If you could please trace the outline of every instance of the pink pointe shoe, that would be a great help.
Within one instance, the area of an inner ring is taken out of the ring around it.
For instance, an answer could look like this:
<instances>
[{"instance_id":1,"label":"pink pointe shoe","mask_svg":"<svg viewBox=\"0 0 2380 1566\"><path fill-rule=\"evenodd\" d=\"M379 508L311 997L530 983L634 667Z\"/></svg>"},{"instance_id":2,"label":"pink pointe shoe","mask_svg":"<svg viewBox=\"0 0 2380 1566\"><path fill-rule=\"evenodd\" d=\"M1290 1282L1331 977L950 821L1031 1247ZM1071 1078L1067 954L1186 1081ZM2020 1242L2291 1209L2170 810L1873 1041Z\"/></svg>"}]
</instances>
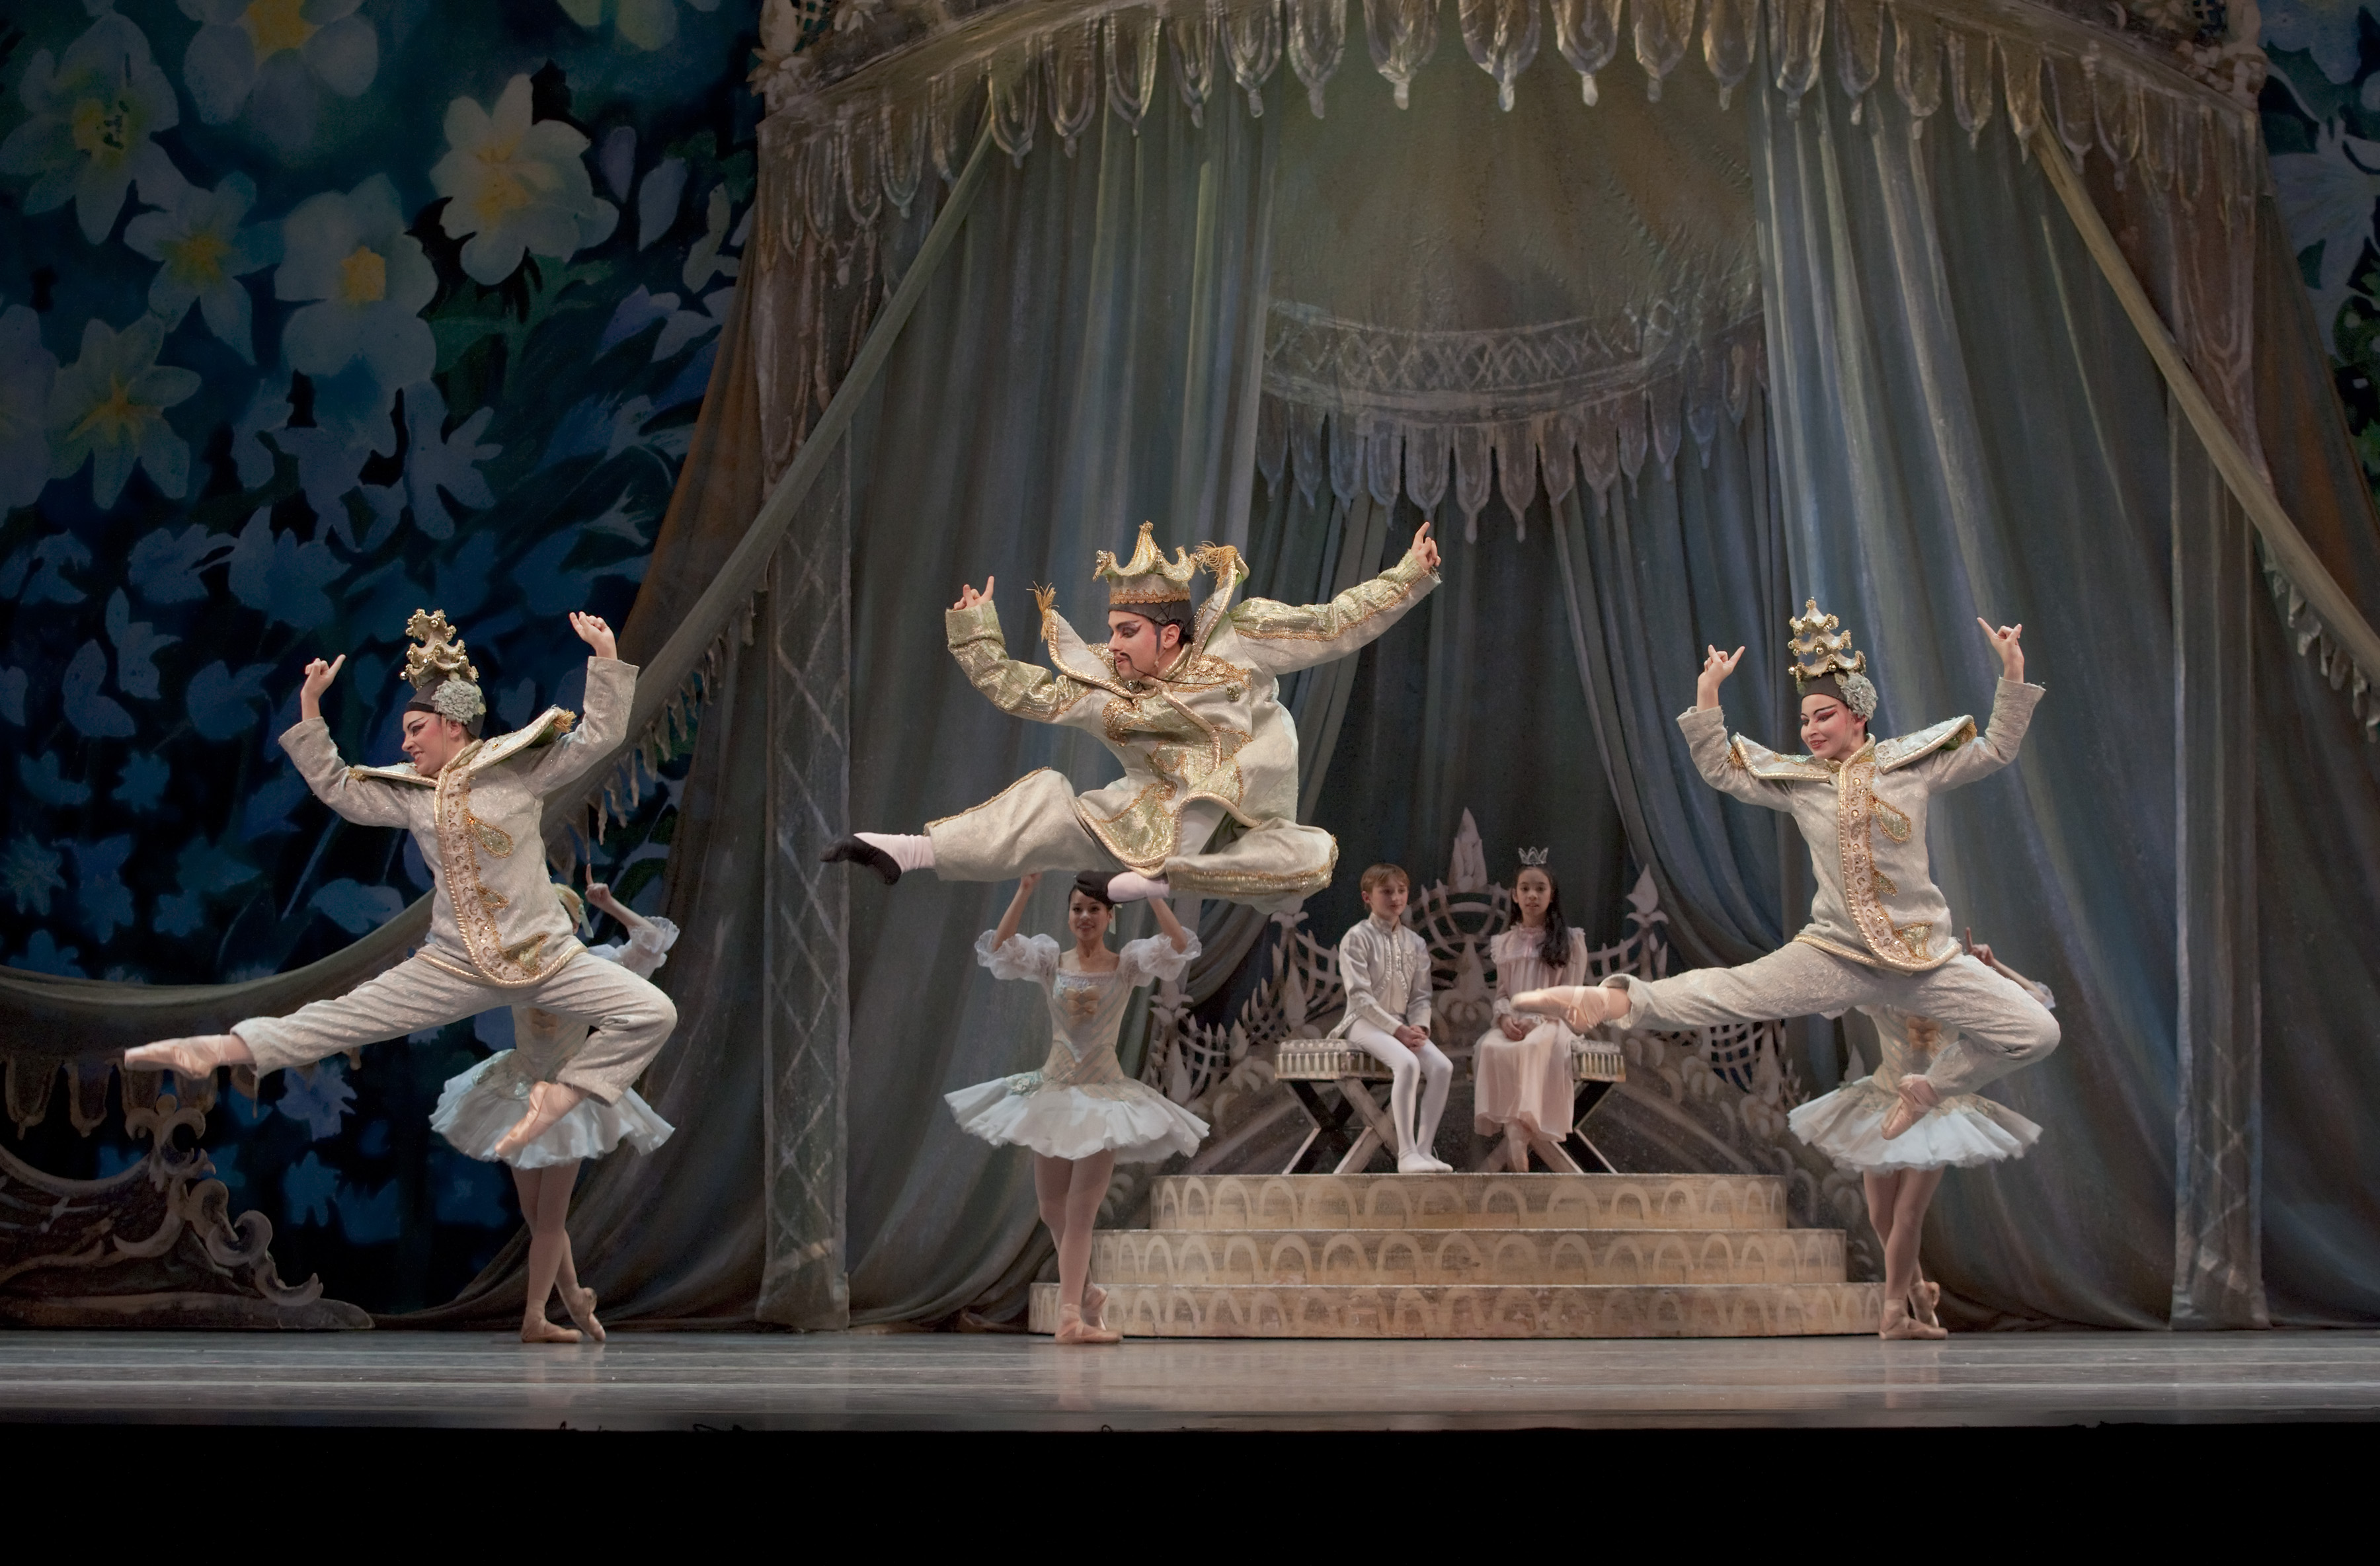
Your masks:
<instances>
[{"instance_id":1,"label":"pink pointe shoe","mask_svg":"<svg viewBox=\"0 0 2380 1566\"><path fill-rule=\"evenodd\" d=\"M1081 1306L1069 1303L1060 1305L1060 1322L1054 1341L1062 1345L1099 1345L1120 1343L1122 1334L1102 1326L1094 1326L1085 1320Z\"/></svg>"},{"instance_id":2,"label":"pink pointe shoe","mask_svg":"<svg viewBox=\"0 0 2380 1566\"><path fill-rule=\"evenodd\" d=\"M1514 998L1512 1004L1514 1011L1561 1017L1574 1032L1585 1034L1621 1013L1626 1004L1625 995L1614 993L1609 987L1597 985L1554 987L1524 992Z\"/></svg>"},{"instance_id":3,"label":"pink pointe shoe","mask_svg":"<svg viewBox=\"0 0 2380 1566\"><path fill-rule=\"evenodd\" d=\"M1937 1326L1931 1326L1910 1316L1905 1301L1887 1300L1883 1306L1878 1337L1887 1341L1923 1340L1940 1340L1949 1337L1947 1330Z\"/></svg>"},{"instance_id":4,"label":"pink pointe shoe","mask_svg":"<svg viewBox=\"0 0 2380 1566\"><path fill-rule=\"evenodd\" d=\"M1899 1085L1897 1100L1881 1126L1881 1138L1888 1141L1898 1138L1911 1129L1939 1103L1939 1094L1931 1082L1921 1076L1902 1077Z\"/></svg>"}]
</instances>

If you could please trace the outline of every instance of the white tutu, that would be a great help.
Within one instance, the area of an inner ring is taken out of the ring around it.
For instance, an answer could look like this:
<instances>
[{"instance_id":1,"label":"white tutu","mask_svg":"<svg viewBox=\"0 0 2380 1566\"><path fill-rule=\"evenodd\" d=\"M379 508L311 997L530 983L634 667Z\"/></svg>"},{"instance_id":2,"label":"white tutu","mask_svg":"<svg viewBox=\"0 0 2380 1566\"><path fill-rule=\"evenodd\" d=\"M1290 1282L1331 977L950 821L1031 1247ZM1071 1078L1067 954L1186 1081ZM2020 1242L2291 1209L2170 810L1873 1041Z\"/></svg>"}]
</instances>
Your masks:
<instances>
[{"instance_id":1,"label":"white tutu","mask_svg":"<svg viewBox=\"0 0 2380 1566\"><path fill-rule=\"evenodd\" d=\"M1870 1173L1950 1167L1967 1168L2022 1157L2042 1134L2040 1126L2005 1106L1973 1093L1945 1099L1901 1135L1888 1142L1880 1129L1899 1096L1865 1076L1791 1110L1787 1120L1791 1132L1847 1172Z\"/></svg>"},{"instance_id":2,"label":"white tutu","mask_svg":"<svg viewBox=\"0 0 2380 1566\"><path fill-rule=\"evenodd\" d=\"M1016 1144L1048 1156L1074 1160L1113 1149L1120 1163L1146 1163L1196 1152L1209 1129L1206 1123L1146 1085L1130 1080L1081 1086L1044 1086L1035 1072L974 1086L944 1095L964 1131L997 1145Z\"/></svg>"},{"instance_id":3,"label":"white tutu","mask_svg":"<svg viewBox=\"0 0 2380 1566\"><path fill-rule=\"evenodd\" d=\"M526 1111L531 1080L516 1068L516 1050L497 1052L447 1081L431 1120L431 1127L467 1156L484 1161L496 1161L495 1146ZM639 1152L650 1153L667 1140L674 1129L631 1088L611 1106L589 1097L504 1162L520 1169L535 1169L603 1157L624 1141Z\"/></svg>"}]
</instances>

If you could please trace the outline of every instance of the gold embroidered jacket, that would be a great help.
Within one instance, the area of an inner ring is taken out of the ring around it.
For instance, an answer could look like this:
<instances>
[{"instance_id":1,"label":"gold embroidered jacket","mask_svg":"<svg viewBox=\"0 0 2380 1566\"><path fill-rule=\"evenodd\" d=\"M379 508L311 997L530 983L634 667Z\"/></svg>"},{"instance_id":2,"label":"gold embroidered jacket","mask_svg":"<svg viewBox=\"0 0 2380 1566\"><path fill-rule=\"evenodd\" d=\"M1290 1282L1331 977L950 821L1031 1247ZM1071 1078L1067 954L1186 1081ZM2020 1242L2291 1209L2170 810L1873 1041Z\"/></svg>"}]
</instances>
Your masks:
<instances>
[{"instance_id":1,"label":"gold embroidered jacket","mask_svg":"<svg viewBox=\"0 0 2380 1566\"><path fill-rule=\"evenodd\" d=\"M1736 798L1792 813L1810 851L1817 884L1809 923L1794 939L1858 963L1900 972L1923 972L1940 966L1961 951L1945 898L1932 881L1925 837L1930 796L1988 775L2013 761L2043 689L2036 685L1999 680L1988 726L1979 737L1972 717L1954 718L1908 735L1870 742L1842 763L1774 752L1741 735L1729 736L1719 709L1691 710L1678 718L1698 769L1708 783Z\"/></svg>"},{"instance_id":2,"label":"gold embroidered jacket","mask_svg":"<svg viewBox=\"0 0 2380 1566\"><path fill-rule=\"evenodd\" d=\"M634 665L598 657L589 659L583 724L566 710L552 707L523 729L472 743L433 777L423 777L408 762L388 767L346 766L322 719L301 721L279 739L318 798L349 821L411 831L434 880L431 934L419 955L460 977L508 988L533 986L557 971L583 949L551 887L543 844L543 796L583 776L613 749L624 734L638 671Z\"/></svg>"},{"instance_id":3,"label":"gold embroidered jacket","mask_svg":"<svg viewBox=\"0 0 2380 1566\"><path fill-rule=\"evenodd\" d=\"M1179 850L1180 813L1196 800L1212 800L1245 826L1295 819L1298 745L1293 722L1277 698L1277 675L1352 654L1375 638L1439 584L1410 552L1395 567L1318 605L1293 606L1254 597L1232 606L1232 595L1245 571L1236 564L1200 609L1188 647L1164 674L1129 682L1119 679L1105 642L1087 643L1045 598L1040 633L1054 669L1008 658L996 610L990 602L945 613L948 645L974 685L1001 709L1018 717L1083 728L1098 735L1125 767L1122 781L1079 795L1075 806L1087 829L1133 869L1155 875Z\"/></svg>"}]
</instances>

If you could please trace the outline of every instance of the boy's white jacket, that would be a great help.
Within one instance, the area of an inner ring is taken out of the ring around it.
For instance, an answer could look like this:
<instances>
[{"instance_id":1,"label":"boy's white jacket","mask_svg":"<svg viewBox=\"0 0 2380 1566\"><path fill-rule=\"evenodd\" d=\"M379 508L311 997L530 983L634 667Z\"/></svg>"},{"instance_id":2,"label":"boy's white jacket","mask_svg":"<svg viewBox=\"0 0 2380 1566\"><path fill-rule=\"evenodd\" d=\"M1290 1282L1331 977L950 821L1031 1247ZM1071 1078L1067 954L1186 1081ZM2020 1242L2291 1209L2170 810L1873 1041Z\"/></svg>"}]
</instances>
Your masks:
<instances>
[{"instance_id":1,"label":"boy's white jacket","mask_svg":"<svg viewBox=\"0 0 2380 1566\"><path fill-rule=\"evenodd\" d=\"M638 668L613 659L588 660L584 721L563 708L550 708L524 728L471 743L432 778L420 775L409 761L387 768L346 765L322 719L300 721L279 738L315 795L349 821L410 830L435 880L430 937L419 955L458 976L506 988L532 986L553 974L583 950L552 887L543 845L543 798L592 771L620 744L633 697Z\"/></svg>"}]
</instances>

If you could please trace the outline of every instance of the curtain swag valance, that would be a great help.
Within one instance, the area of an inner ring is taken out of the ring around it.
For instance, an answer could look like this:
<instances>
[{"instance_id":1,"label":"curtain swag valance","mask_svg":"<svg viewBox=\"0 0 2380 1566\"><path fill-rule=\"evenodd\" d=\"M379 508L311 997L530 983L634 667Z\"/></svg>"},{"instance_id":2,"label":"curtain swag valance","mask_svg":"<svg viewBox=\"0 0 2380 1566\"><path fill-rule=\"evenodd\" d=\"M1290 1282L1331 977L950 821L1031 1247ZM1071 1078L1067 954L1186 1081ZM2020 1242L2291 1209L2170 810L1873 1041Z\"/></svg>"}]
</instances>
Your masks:
<instances>
[{"instance_id":1,"label":"curtain swag valance","mask_svg":"<svg viewBox=\"0 0 2380 1566\"><path fill-rule=\"evenodd\" d=\"M1946 108L1972 140L2003 105L2021 140L2046 122L2080 164L2095 151L2110 160L2119 184L2132 171L2235 223L2256 194L2254 98L2265 65L2253 43L2208 45L2160 36L2134 17L2128 31L2093 23L2037 0L1455 0L1463 44L1511 109L1519 78L1550 39L1590 106L1599 102L1599 74L1633 60L1653 102L1691 54L1698 56L1725 103L1753 69L1763 26L1777 87L1791 103L1829 80L1862 111L1873 91L1886 86L1907 112L1912 136ZM1070 156L1102 106L1135 131L1166 75L1196 119L1227 91L1260 116L1263 90L1285 60L1318 118L1348 52L1351 0L1178 0L1173 4L1037 4L979 8L827 83L813 55L764 45L754 79L771 106L763 143L778 170L766 216L775 241L790 249L807 229L832 239L851 225L872 225L887 205L905 216L929 166L946 183L990 94L996 142L1014 161L1028 155L1043 122ZM1402 108L1414 76L1437 52L1443 0L1361 0L1364 48ZM788 0L769 0L764 40L796 36ZM2173 7L2088 6L2130 14Z\"/></svg>"}]
</instances>

